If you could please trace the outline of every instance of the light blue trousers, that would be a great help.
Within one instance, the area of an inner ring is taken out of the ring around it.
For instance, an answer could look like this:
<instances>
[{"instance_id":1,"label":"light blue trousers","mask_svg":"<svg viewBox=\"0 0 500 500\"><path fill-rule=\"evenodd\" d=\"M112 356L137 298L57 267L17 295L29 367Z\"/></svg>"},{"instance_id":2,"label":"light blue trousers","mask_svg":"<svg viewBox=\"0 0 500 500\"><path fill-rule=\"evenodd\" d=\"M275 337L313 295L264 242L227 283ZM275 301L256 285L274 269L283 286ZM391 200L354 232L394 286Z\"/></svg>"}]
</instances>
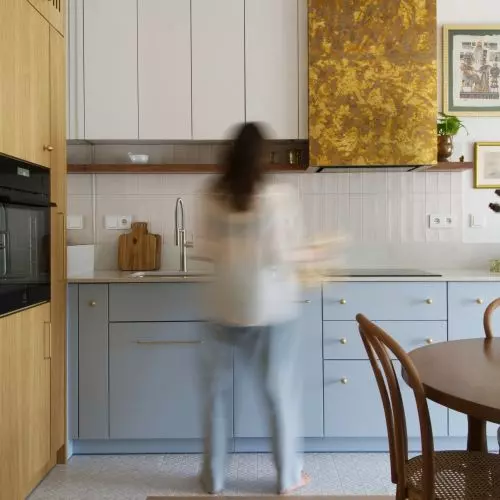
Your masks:
<instances>
[{"instance_id":1,"label":"light blue trousers","mask_svg":"<svg viewBox=\"0 0 500 500\"><path fill-rule=\"evenodd\" d=\"M270 411L274 458L278 477L278 491L288 489L301 481L302 458L298 451L299 446L300 426L301 377L297 364L300 345L295 321L263 327L232 327L217 325L212 325L205 345L204 356L207 404L206 413L206 434L202 481L208 492L218 492L224 490L225 471L228 436L228 403L233 375L233 349L239 350L240 358L244 359L247 369L256 372L248 374L256 376L264 390Z\"/></svg>"}]
</instances>

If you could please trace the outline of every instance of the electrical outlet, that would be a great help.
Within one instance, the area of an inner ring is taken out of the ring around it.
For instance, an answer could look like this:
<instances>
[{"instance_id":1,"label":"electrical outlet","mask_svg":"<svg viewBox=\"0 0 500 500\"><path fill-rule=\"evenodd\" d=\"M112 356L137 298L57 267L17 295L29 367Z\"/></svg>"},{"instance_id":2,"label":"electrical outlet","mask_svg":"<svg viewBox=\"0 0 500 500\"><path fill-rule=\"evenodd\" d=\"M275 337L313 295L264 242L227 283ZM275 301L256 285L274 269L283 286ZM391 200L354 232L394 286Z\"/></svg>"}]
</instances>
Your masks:
<instances>
[{"instance_id":1,"label":"electrical outlet","mask_svg":"<svg viewBox=\"0 0 500 500\"><path fill-rule=\"evenodd\" d=\"M118 217L118 229L122 230L126 230L131 228L132 216L130 215L122 215Z\"/></svg>"},{"instance_id":2,"label":"electrical outlet","mask_svg":"<svg viewBox=\"0 0 500 500\"><path fill-rule=\"evenodd\" d=\"M428 216L429 220L429 228L432 229L438 229L442 228L443 222L443 218L441 215L435 214L431 214Z\"/></svg>"},{"instance_id":3,"label":"electrical outlet","mask_svg":"<svg viewBox=\"0 0 500 500\"><path fill-rule=\"evenodd\" d=\"M456 220L454 216L450 214L442 215L444 214L431 214L427 217L429 217L429 229L449 229L454 228L456 224Z\"/></svg>"}]
</instances>

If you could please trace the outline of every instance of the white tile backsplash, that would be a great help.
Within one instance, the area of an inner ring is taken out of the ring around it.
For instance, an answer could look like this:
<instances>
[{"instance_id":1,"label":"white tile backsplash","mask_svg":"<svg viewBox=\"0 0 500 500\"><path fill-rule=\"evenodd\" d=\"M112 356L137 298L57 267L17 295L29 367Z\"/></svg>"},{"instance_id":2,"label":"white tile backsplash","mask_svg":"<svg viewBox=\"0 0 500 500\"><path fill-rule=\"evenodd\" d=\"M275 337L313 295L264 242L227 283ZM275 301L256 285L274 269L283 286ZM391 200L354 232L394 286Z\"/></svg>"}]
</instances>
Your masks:
<instances>
[{"instance_id":1,"label":"white tile backsplash","mask_svg":"<svg viewBox=\"0 0 500 500\"><path fill-rule=\"evenodd\" d=\"M272 182L287 182L297 190L298 200L303 210L306 237L340 234L350 243L350 255L358 255L362 247L371 254L365 265L372 260L386 266L400 261L395 249L420 245L455 246L454 258L460 255L471 255L466 242L479 243L500 243L500 217L488 212L487 203L496 199L492 191L480 191L472 189L472 173L415 172L411 173L386 171L372 172L366 170L342 173L272 175ZM150 225L150 231L163 235L162 267L173 269L178 267L179 253L174 244L174 210L176 198L181 195L185 203L188 238L194 237L195 219L200 192L215 176L203 174L96 174L96 193L92 194L92 174L70 174L68 181L68 214L84 216L84 230L68 231L68 239L73 244L93 244L92 210L95 201L96 215L96 265L98 269L116 268L117 240L120 232L103 229L104 215L132 215L134 221L147 221ZM455 216L456 224L453 229L429 230L427 217L431 213ZM486 214L487 227L479 230L468 229L468 217L472 211ZM442 265L448 267L449 256L443 255ZM391 253L383 251L384 246L391 248Z\"/></svg>"}]
</instances>

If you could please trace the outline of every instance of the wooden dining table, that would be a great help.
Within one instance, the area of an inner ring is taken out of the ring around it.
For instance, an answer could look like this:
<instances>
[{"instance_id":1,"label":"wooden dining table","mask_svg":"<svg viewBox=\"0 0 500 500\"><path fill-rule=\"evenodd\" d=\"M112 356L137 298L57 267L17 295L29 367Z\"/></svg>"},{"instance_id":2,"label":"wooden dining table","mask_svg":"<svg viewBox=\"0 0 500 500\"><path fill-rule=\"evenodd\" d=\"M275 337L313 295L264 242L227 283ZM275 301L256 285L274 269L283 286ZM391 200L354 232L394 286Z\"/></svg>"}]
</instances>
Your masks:
<instances>
[{"instance_id":1,"label":"wooden dining table","mask_svg":"<svg viewBox=\"0 0 500 500\"><path fill-rule=\"evenodd\" d=\"M467 450L487 452L486 422L492 422L500 424L500 338L480 338L445 342L433 344L411 351L409 355L419 374L424 387L427 398L449 408L468 415L468 429ZM403 369L403 377L407 383L406 375Z\"/></svg>"}]
</instances>

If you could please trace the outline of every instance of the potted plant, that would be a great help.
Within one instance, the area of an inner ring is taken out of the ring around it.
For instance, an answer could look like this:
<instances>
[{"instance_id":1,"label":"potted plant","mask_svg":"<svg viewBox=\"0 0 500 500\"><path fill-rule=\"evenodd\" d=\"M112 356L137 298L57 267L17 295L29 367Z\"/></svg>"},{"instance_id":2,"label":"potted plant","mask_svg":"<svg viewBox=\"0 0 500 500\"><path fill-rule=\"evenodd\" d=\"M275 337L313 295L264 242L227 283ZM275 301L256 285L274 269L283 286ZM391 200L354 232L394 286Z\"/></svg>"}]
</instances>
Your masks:
<instances>
[{"instance_id":1,"label":"potted plant","mask_svg":"<svg viewBox=\"0 0 500 500\"><path fill-rule=\"evenodd\" d=\"M438 161L443 162L448 161L448 158L453 154L453 138L459 131L462 127L468 133L467 129L459 118L455 116L448 115L440 111L440 116L437 122L438 148Z\"/></svg>"}]
</instances>

